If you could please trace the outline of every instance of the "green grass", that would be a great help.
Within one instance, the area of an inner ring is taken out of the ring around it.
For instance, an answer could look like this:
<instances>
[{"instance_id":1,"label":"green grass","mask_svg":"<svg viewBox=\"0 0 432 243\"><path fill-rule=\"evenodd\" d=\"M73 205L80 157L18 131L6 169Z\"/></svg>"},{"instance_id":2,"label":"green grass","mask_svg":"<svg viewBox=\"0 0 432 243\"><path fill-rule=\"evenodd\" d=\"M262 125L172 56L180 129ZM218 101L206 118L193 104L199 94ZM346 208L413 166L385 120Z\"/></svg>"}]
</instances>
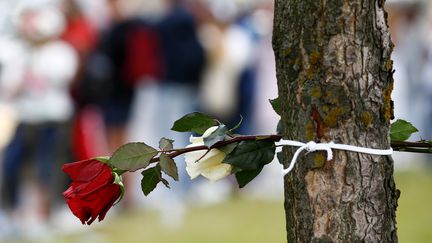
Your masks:
<instances>
[{"instance_id":1,"label":"green grass","mask_svg":"<svg viewBox=\"0 0 432 243\"><path fill-rule=\"evenodd\" d=\"M283 202L273 202L234 200L219 205L203 208L195 208L187 212L183 224L177 229L173 230L165 229L160 223L159 217L157 213L149 212L132 212L120 214L103 227L96 228L87 230L78 234L67 236L61 239L54 241L59 243L94 242L105 242L109 243L114 242L126 242L130 243L137 242L149 242L161 243L165 242L188 243L227 243L234 242L238 243L245 242L251 243L272 242L284 242L285 236L283 206Z\"/></svg>"},{"instance_id":2,"label":"green grass","mask_svg":"<svg viewBox=\"0 0 432 243\"><path fill-rule=\"evenodd\" d=\"M399 205L397 209L397 223L399 239L401 243L409 242L422 243L427 243L432 242L432 213L431 209L432 201L432 171L428 170L421 170L423 171L401 172L396 173L395 177L397 188L402 192L398 202Z\"/></svg>"},{"instance_id":3,"label":"green grass","mask_svg":"<svg viewBox=\"0 0 432 243\"><path fill-rule=\"evenodd\" d=\"M82 243L141 242L162 243L166 242L187 243L240 243L244 242L251 243L260 243L265 242L272 243L285 242L285 227L283 207L282 201L274 202L240 199L235 199L222 204L204 208L193 208L186 213L183 224L177 230L169 230L161 226L158 214L154 212L144 211L113 214L108 213L108 220L101 225L93 225L78 233L58 238L53 242L64 243ZM398 230L399 238L402 243L408 242L423 243L432 242L432 212L430 208L432 200L432 171L426 171L398 172L395 176L397 187L402 191L397 212Z\"/></svg>"}]
</instances>

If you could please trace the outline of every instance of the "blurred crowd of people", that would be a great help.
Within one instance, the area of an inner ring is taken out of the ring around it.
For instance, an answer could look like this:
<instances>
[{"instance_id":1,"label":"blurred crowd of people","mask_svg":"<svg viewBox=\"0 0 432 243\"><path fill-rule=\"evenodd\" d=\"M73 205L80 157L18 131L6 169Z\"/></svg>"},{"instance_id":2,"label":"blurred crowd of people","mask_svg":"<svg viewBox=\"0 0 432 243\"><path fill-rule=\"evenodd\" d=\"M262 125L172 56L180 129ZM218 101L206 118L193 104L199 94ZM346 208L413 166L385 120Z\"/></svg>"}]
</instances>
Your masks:
<instances>
[{"instance_id":1,"label":"blurred crowd of people","mask_svg":"<svg viewBox=\"0 0 432 243\"><path fill-rule=\"evenodd\" d=\"M271 45L273 3L269 0L10 0L0 2L0 185L1 189L0 212L0 235L14 235L21 230L29 232L53 220L53 213L65 205L60 193L67 187L67 179L60 169L63 163L112 153L121 145L129 141L142 141L155 147L161 137L175 139L175 147L184 147L188 141L188 136L170 131L173 122L185 114L197 110L210 114L232 127L240 120L240 114L245 118L238 132L259 134L274 133L278 119L267 100L277 97L274 57ZM389 0L390 24L394 31L396 80L395 89L396 116L413 122L421 131L422 138L431 139L432 97L432 20L419 1ZM230 193L231 183L222 181L212 185L205 183L191 188L183 163L179 163L181 182L173 183L174 191L159 190L150 197L171 199L153 201L153 207L164 207L166 221L174 222L176 217L181 218L186 192L195 190L195 196L216 202ZM282 178L265 175L279 174L279 166L274 162L246 191L253 193L253 184L261 184L259 191L273 195L282 195ZM124 178L128 191L122 203L124 208L143 203L138 178L130 174ZM174 212L165 208L178 208Z\"/></svg>"},{"instance_id":2,"label":"blurred crowd of people","mask_svg":"<svg viewBox=\"0 0 432 243\"><path fill-rule=\"evenodd\" d=\"M0 234L17 236L19 232L37 233L56 217L55 213L65 206L61 193L69 183L59 168L65 163L113 153L119 146L129 141L143 141L155 147L162 136L174 139L176 147L185 147L189 136L170 131L173 122L187 113L198 110L210 114L233 127L240 119L240 113L245 119L238 133L272 133L277 123L277 116L266 102L277 95L273 56L270 43L272 20L272 2L263 0L248 1L172 0L91 0L23 0L19 1L2 1L0 9L6 17L0 19L0 107L1 113L0 168ZM157 202L147 203L168 213L162 216L168 224L174 225L176 214L179 221L185 209L185 193L191 190L191 184L185 172L183 163L179 163L181 182L172 184L175 189L168 192L162 189L154 193ZM124 178L128 190L120 206L125 209L143 203L138 177L127 174ZM229 181L214 186L196 189L196 196L215 201L225 198L231 187ZM255 112L260 106L260 114Z\"/></svg>"}]
</instances>

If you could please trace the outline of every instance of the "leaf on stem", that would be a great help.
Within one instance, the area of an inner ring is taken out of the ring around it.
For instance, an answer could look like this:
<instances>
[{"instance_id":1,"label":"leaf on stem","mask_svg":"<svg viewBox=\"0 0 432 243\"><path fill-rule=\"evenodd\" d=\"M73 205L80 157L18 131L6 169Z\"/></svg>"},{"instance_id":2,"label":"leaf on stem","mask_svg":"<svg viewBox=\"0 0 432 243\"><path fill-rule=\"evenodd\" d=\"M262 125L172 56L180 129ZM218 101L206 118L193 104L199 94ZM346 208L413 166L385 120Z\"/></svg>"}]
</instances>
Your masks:
<instances>
[{"instance_id":1,"label":"leaf on stem","mask_svg":"<svg viewBox=\"0 0 432 243\"><path fill-rule=\"evenodd\" d=\"M417 128L416 128L410 123L404 120L400 119L399 119L392 123L391 126L390 131L390 135L391 141L404 141L408 139L413 133L418 132Z\"/></svg>"},{"instance_id":2,"label":"leaf on stem","mask_svg":"<svg viewBox=\"0 0 432 243\"><path fill-rule=\"evenodd\" d=\"M171 130L179 132L194 132L201 135L210 127L217 125L217 121L213 118L205 114L198 112L194 112L186 115L174 122L174 124Z\"/></svg>"},{"instance_id":3,"label":"leaf on stem","mask_svg":"<svg viewBox=\"0 0 432 243\"><path fill-rule=\"evenodd\" d=\"M162 154L159 157L159 164L163 172L171 177L175 180L177 181L179 180L178 171L177 167L174 160L168 155L164 153L160 153Z\"/></svg>"},{"instance_id":4,"label":"leaf on stem","mask_svg":"<svg viewBox=\"0 0 432 243\"><path fill-rule=\"evenodd\" d=\"M117 149L107 163L119 169L130 171L135 171L139 169L142 169L148 166L150 161L158 152L157 150L149 146L144 143L129 143L124 145Z\"/></svg>"},{"instance_id":5,"label":"leaf on stem","mask_svg":"<svg viewBox=\"0 0 432 243\"><path fill-rule=\"evenodd\" d=\"M145 196L146 196L155 189L158 183L161 182L168 188L170 188L169 185L168 181L163 178L161 174L161 167L158 165L145 170L141 173L143 177L141 181L141 188Z\"/></svg>"},{"instance_id":6,"label":"leaf on stem","mask_svg":"<svg viewBox=\"0 0 432 243\"><path fill-rule=\"evenodd\" d=\"M280 98L278 97L274 99L269 99L269 101L274 111L280 116L281 116L282 112L282 107L280 102Z\"/></svg>"},{"instance_id":7,"label":"leaf on stem","mask_svg":"<svg viewBox=\"0 0 432 243\"><path fill-rule=\"evenodd\" d=\"M160 181L160 171L155 167L153 167L146 170L145 170L141 173L143 177L141 181L141 188L145 196L146 196L155 189L157 185Z\"/></svg>"},{"instance_id":8,"label":"leaf on stem","mask_svg":"<svg viewBox=\"0 0 432 243\"><path fill-rule=\"evenodd\" d=\"M260 167L254 170L244 170L240 171L235 174L236 179L240 188L242 188L245 186L257 176L259 175L263 168L263 166Z\"/></svg>"},{"instance_id":9,"label":"leaf on stem","mask_svg":"<svg viewBox=\"0 0 432 243\"><path fill-rule=\"evenodd\" d=\"M229 154L228 154L224 160L224 163L230 164L239 168L243 170L255 170L272 161L274 157L275 151L275 146L274 142L270 141L262 140L256 141L244 141L240 142L234 150Z\"/></svg>"},{"instance_id":10,"label":"leaf on stem","mask_svg":"<svg viewBox=\"0 0 432 243\"><path fill-rule=\"evenodd\" d=\"M222 147L219 147L218 149L226 154L229 154L237 147L238 143L232 143L227 145L226 145Z\"/></svg>"},{"instance_id":11,"label":"leaf on stem","mask_svg":"<svg viewBox=\"0 0 432 243\"><path fill-rule=\"evenodd\" d=\"M276 152L276 156L279 162L279 163L283 165L284 160L283 159L283 152L281 151L277 153Z\"/></svg>"},{"instance_id":12,"label":"leaf on stem","mask_svg":"<svg viewBox=\"0 0 432 243\"><path fill-rule=\"evenodd\" d=\"M175 141L164 137L160 139L159 144L159 148L162 150L172 150L173 148L173 142Z\"/></svg>"},{"instance_id":13,"label":"leaf on stem","mask_svg":"<svg viewBox=\"0 0 432 243\"><path fill-rule=\"evenodd\" d=\"M278 121L278 122L276 130L276 133L280 135L283 134L284 130L284 125L281 119Z\"/></svg>"},{"instance_id":14,"label":"leaf on stem","mask_svg":"<svg viewBox=\"0 0 432 243\"><path fill-rule=\"evenodd\" d=\"M170 188L169 183L167 180L161 177L160 180L160 182L164 183L163 184L166 188Z\"/></svg>"}]
</instances>

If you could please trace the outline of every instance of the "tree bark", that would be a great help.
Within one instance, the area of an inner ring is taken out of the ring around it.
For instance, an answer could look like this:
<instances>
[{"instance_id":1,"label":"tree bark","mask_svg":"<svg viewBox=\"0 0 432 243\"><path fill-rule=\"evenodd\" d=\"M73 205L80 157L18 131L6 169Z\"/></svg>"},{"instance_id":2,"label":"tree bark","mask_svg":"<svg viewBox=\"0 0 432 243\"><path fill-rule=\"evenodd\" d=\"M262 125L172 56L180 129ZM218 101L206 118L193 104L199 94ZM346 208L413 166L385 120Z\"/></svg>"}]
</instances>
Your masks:
<instances>
[{"instance_id":1,"label":"tree bark","mask_svg":"<svg viewBox=\"0 0 432 243\"><path fill-rule=\"evenodd\" d=\"M300 141L333 142L380 149L390 149L389 126L392 115L391 93L393 84L391 55L392 45L387 27L383 0L275 0L275 14L273 38L273 47L275 52L279 93L282 109L283 137ZM393 176L393 162L390 156L378 156L335 150L333 160L327 162L325 152L316 152L302 155L294 170L285 177L285 202L287 238L289 242L397 242L395 214L399 192L395 187ZM284 163L286 167L296 148L286 147L284 151Z\"/></svg>"}]
</instances>

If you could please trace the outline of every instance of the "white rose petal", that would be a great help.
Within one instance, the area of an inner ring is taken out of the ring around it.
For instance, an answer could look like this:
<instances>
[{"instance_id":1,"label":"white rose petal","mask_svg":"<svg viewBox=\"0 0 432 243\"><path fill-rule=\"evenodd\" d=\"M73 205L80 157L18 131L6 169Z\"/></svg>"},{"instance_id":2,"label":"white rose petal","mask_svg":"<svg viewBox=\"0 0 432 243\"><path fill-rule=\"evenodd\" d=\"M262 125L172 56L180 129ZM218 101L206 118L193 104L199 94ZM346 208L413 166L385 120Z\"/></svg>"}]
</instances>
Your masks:
<instances>
[{"instance_id":1,"label":"white rose petal","mask_svg":"<svg viewBox=\"0 0 432 243\"><path fill-rule=\"evenodd\" d=\"M223 178L227 176L231 173L232 166L228 164L221 163L221 164L211 167L205 168L202 172L201 174L208 179L212 181L215 181Z\"/></svg>"},{"instance_id":2,"label":"white rose petal","mask_svg":"<svg viewBox=\"0 0 432 243\"><path fill-rule=\"evenodd\" d=\"M190 152L185 154L186 170L190 177L193 179L200 175L202 175L208 179L214 181L221 179L227 176L231 173L232 165L222 163L226 155L225 153L217 149L212 149L208 152L204 150ZM215 126L206 130L206 131L202 137L190 137L191 144L186 147L191 147L200 146L204 145L203 138L208 136L218 128Z\"/></svg>"},{"instance_id":3,"label":"white rose petal","mask_svg":"<svg viewBox=\"0 0 432 243\"><path fill-rule=\"evenodd\" d=\"M197 177L201 174L197 167L191 167L187 166L186 169L186 170L189 175L191 179L195 179Z\"/></svg>"},{"instance_id":4,"label":"white rose petal","mask_svg":"<svg viewBox=\"0 0 432 243\"><path fill-rule=\"evenodd\" d=\"M203 146L204 142L202 137L195 137L191 136L189 140L192 144L190 145L198 146L195 144L201 144L201 142Z\"/></svg>"},{"instance_id":5,"label":"white rose petal","mask_svg":"<svg viewBox=\"0 0 432 243\"><path fill-rule=\"evenodd\" d=\"M217 130L218 126L213 126L209 128L204 132L204 133L202 137L205 138L209 136L216 130Z\"/></svg>"}]
</instances>

